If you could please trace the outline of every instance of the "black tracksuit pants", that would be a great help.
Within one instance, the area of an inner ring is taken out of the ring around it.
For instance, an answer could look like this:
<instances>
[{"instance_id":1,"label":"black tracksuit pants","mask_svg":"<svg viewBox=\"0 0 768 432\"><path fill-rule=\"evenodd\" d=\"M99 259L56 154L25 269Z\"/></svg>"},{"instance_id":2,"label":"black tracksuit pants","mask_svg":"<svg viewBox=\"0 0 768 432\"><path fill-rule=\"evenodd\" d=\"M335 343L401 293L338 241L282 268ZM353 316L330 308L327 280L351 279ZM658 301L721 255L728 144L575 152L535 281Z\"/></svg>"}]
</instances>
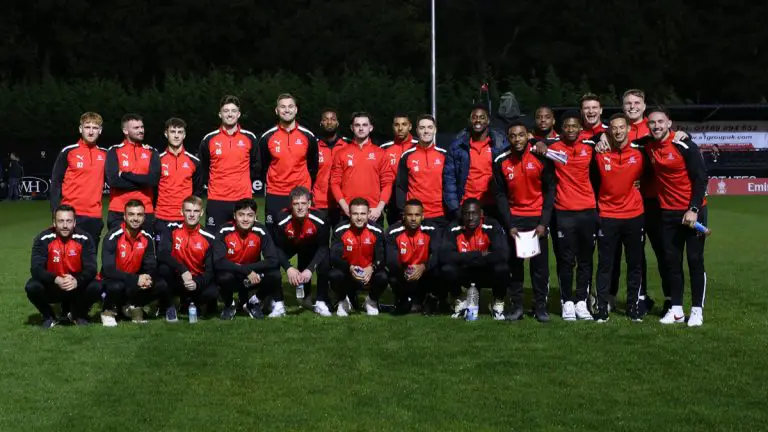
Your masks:
<instances>
[{"instance_id":1,"label":"black tracksuit pants","mask_svg":"<svg viewBox=\"0 0 768 432\"><path fill-rule=\"evenodd\" d=\"M249 301L251 292L256 291L256 294L260 301L264 301L266 297L271 296L276 300L282 301L281 273L278 268L265 272L259 284L248 286L244 284L245 277L236 274L231 272L223 271L216 272L216 280L220 290L220 296L224 307L230 307L234 300L234 293L238 292L238 301L237 305L241 307Z\"/></svg>"},{"instance_id":2,"label":"black tracksuit pants","mask_svg":"<svg viewBox=\"0 0 768 432\"><path fill-rule=\"evenodd\" d=\"M64 291L59 286L54 283L47 283L39 281L35 279L29 279L25 286L26 295L30 301L38 310L42 314L43 320L54 318L54 313L50 305L54 303L61 303L64 309L66 305L72 313L74 318L87 319L88 312L93 304L100 299L101 287L101 282L97 280L91 281L70 291Z\"/></svg>"},{"instance_id":3,"label":"black tracksuit pants","mask_svg":"<svg viewBox=\"0 0 768 432\"><path fill-rule=\"evenodd\" d=\"M684 249L687 257L691 287L692 307L703 307L706 289L706 273L704 265L704 254L705 236L691 228L681 224L685 211L662 210L662 236L669 277L669 285L672 305L681 307L684 289L684 278L682 266ZM698 220L702 225L707 225L707 209L704 205L698 212Z\"/></svg>"},{"instance_id":4,"label":"black tracksuit pants","mask_svg":"<svg viewBox=\"0 0 768 432\"><path fill-rule=\"evenodd\" d=\"M318 286L316 300L325 302L329 302L329 283L328 272L330 268L329 258L326 254L326 258L320 262L315 272ZM305 270L310 263L317 250L314 246L308 247L293 248L283 251L289 259L295 255L297 256L297 261L296 268L300 271ZM312 284L311 280L304 285L305 297L311 297L312 291ZM282 300L282 289L280 295L280 300Z\"/></svg>"},{"instance_id":5,"label":"black tracksuit pants","mask_svg":"<svg viewBox=\"0 0 768 432\"><path fill-rule=\"evenodd\" d=\"M537 308L542 307L546 307L548 301L549 281L549 265L548 236L539 237L539 242L541 253L530 259L530 276L532 283L534 298L534 303ZM523 292L524 280L524 262L525 260L517 257L516 244L514 239L509 236L509 245L510 255L509 266L511 277L509 292L510 301L516 306L522 306L524 296ZM512 224L520 231L529 231L534 230L539 223L541 217L526 217L512 216Z\"/></svg>"},{"instance_id":6,"label":"black tracksuit pants","mask_svg":"<svg viewBox=\"0 0 768 432\"><path fill-rule=\"evenodd\" d=\"M132 286L127 286L123 281L106 279L103 282L105 294L103 309L108 310L119 308L124 305L143 306L148 304L157 299L164 306L170 305L172 301L172 293L164 279L157 277L153 277L153 287L146 289L142 289L136 285Z\"/></svg>"},{"instance_id":7,"label":"black tracksuit pants","mask_svg":"<svg viewBox=\"0 0 768 432\"><path fill-rule=\"evenodd\" d=\"M461 286L468 287L474 282L479 290L484 287L492 287L494 298L498 300L504 299L509 283L509 267L507 262L483 266L461 266L455 263L445 263L441 268L440 273L449 292L455 299L461 297Z\"/></svg>"},{"instance_id":8,"label":"black tracksuit pants","mask_svg":"<svg viewBox=\"0 0 768 432\"><path fill-rule=\"evenodd\" d=\"M621 251L622 246L625 252L627 267L627 312L631 315L638 312L639 300L642 290L642 274L644 226L644 216L627 219L607 218L601 218L598 239L598 253L597 290L598 307L603 308L607 306L611 292L611 282L616 269L621 267L620 261L616 261L616 250Z\"/></svg>"},{"instance_id":9,"label":"black tracksuit pants","mask_svg":"<svg viewBox=\"0 0 768 432\"><path fill-rule=\"evenodd\" d=\"M328 273L330 284L340 301L348 297L354 306L356 303L356 297L358 290L364 288L360 282L353 278L351 274L347 271L336 268L331 268ZM368 286L368 296L374 301L378 301L381 295L387 287L388 281L387 273L384 270L380 269L374 271Z\"/></svg>"},{"instance_id":10,"label":"black tracksuit pants","mask_svg":"<svg viewBox=\"0 0 768 432\"><path fill-rule=\"evenodd\" d=\"M593 266L593 258L598 222L597 212L593 209L578 211L571 211L557 210L557 244L556 251L558 255L558 276L562 302L573 301L574 303L587 300L592 280ZM574 266L576 266L576 291L574 296L573 292Z\"/></svg>"}]
</instances>

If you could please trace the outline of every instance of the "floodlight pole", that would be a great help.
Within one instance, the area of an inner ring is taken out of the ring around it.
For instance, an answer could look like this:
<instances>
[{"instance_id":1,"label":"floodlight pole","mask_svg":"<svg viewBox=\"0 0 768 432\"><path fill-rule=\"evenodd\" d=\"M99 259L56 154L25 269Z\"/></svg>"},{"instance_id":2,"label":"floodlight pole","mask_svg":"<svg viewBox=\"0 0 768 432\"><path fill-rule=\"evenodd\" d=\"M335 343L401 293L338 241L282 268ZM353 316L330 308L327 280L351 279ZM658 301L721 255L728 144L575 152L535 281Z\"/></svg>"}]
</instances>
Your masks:
<instances>
[{"instance_id":1,"label":"floodlight pole","mask_svg":"<svg viewBox=\"0 0 768 432\"><path fill-rule=\"evenodd\" d=\"M431 112L433 117L437 119L436 94L436 25L435 0L431 0Z\"/></svg>"}]
</instances>

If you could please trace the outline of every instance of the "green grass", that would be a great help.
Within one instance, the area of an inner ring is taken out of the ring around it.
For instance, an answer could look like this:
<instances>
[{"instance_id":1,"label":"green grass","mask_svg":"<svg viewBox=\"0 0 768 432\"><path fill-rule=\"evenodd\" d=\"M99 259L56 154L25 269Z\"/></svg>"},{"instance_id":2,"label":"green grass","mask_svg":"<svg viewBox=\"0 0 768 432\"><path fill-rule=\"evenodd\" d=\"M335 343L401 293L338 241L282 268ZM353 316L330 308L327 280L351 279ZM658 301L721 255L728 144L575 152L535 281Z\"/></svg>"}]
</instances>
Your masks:
<instances>
[{"instance_id":1,"label":"green grass","mask_svg":"<svg viewBox=\"0 0 768 432\"><path fill-rule=\"evenodd\" d=\"M194 326L155 321L145 326L122 324L117 328L87 327L58 327L46 332L31 324L36 312L22 292L28 273L31 239L49 222L45 202L0 203L0 306L0 369L0 431L45 430L75 431L130 430L413 430L764 430L768 421L768 322L765 273L768 263L763 222L768 200L757 197L712 197L709 223L714 232L707 245L708 291L703 328L663 327L652 317L637 325L616 314L605 326L587 322L566 323L555 317L550 325L541 325L528 318L519 323L497 323L484 316L476 323L457 322L445 317L364 317L322 319L306 311L280 320L252 321L239 316L234 322L204 321ZM649 272L652 296L661 298L657 272Z\"/></svg>"}]
</instances>

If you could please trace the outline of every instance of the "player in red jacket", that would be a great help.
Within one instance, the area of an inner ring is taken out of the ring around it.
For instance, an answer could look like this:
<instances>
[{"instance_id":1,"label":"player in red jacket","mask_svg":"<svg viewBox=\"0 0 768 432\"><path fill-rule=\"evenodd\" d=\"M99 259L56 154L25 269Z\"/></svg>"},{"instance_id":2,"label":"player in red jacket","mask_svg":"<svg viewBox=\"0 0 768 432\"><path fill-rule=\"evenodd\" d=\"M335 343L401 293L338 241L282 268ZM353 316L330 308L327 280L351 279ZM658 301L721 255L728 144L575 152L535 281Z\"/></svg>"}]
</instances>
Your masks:
<instances>
[{"instance_id":1,"label":"player in red jacket","mask_svg":"<svg viewBox=\"0 0 768 432\"><path fill-rule=\"evenodd\" d=\"M167 305L171 303L171 293L163 279L157 277L157 264L154 237L142 229L145 213L143 204L137 200L132 200L127 203L123 213L125 219L121 226L109 231L104 240L102 251L102 273L105 296L101 317L103 326L116 327L116 310L122 306L123 313L135 323L144 323L143 307L157 298L161 304ZM173 317L167 321L174 321Z\"/></svg>"},{"instance_id":2,"label":"player in red jacket","mask_svg":"<svg viewBox=\"0 0 768 432\"><path fill-rule=\"evenodd\" d=\"M101 233L104 227L102 209L102 202L105 177L106 149L97 146L97 141L102 131L103 118L98 114L93 112L87 112L80 116L80 138L77 143L63 148L57 158L51 176L51 186L50 197L51 211L55 210L60 204L68 204L75 208L78 228L87 232L92 237L97 248L100 243Z\"/></svg>"},{"instance_id":3,"label":"player in red jacket","mask_svg":"<svg viewBox=\"0 0 768 432\"><path fill-rule=\"evenodd\" d=\"M27 297L42 315L42 327L46 329L53 327L57 322L50 303L62 303L62 309L66 304L71 311L74 324L88 325L88 312L91 306L98 298L101 288L100 282L94 279L96 275L96 251L92 238L83 231L76 228L76 216L74 208L70 205L62 204L54 211L52 227L45 230L36 237L32 246L31 275L25 286Z\"/></svg>"},{"instance_id":4,"label":"player in red jacket","mask_svg":"<svg viewBox=\"0 0 768 432\"><path fill-rule=\"evenodd\" d=\"M334 158L350 140L340 135L338 130L339 125L337 112L333 109L327 108L321 113L320 130L318 137L318 173L312 190L313 198L313 205L321 214L331 227L336 226L340 220L340 209L332 193L330 185L330 176Z\"/></svg>"},{"instance_id":5,"label":"player in red jacket","mask_svg":"<svg viewBox=\"0 0 768 432\"><path fill-rule=\"evenodd\" d=\"M333 194L345 216L350 217L350 201L357 197L365 199L371 207L369 217L372 222L378 221L391 195L394 178L384 154L384 150L372 143L370 135L373 130L373 120L370 114L363 112L357 112L352 115L352 129L354 136L353 142L346 145L335 157L331 173L330 183Z\"/></svg>"},{"instance_id":6,"label":"player in red jacket","mask_svg":"<svg viewBox=\"0 0 768 432\"><path fill-rule=\"evenodd\" d=\"M224 223L231 220L235 203L242 198L253 198L252 182L258 179L261 173L261 165L256 136L251 132L240 127L241 105L239 98L227 94L220 101L219 117L221 121L220 127L203 138L200 146L199 153L202 182L208 186L206 208L206 226L212 230Z\"/></svg>"},{"instance_id":7,"label":"player in red jacket","mask_svg":"<svg viewBox=\"0 0 768 432\"><path fill-rule=\"evenodd\" d=\"M369 223L370 213L370 208L367 201L362 198L355 198L350 201L349 207L350 219L349 223L343 223L336 228L334 232L330 250L330 262L332 267L328 274L331 286L337 294L339 299L337 310L337 316L346 317L353 309L358 289L362 288L368 290L368 295L365 300L365 307L367 315L378 315L379 311L378 303L379 297L386 288L388 282L387 275L385 270L383 232L381 228Z\"/></svg>"},{"instance_id":8,"label":"player in red jacket","mask_svg":"<svg viewBox=\"0 0 768 432\"><path fill-rule=\"evenodd\" d=\"M418 141L411 136L412 125L411 121L407 114L401 113L396 113L393 119L392 127L394 139L381 145L385 152L385 156L389 168L392 172L392 177L396 178L398 172L399 162L404 152L414 147ZM395 191L393 191L386 209L386 216L388 224L391 225L401 220L402 209L398 208L395 201Z\"/></svg>"}]
</instances>

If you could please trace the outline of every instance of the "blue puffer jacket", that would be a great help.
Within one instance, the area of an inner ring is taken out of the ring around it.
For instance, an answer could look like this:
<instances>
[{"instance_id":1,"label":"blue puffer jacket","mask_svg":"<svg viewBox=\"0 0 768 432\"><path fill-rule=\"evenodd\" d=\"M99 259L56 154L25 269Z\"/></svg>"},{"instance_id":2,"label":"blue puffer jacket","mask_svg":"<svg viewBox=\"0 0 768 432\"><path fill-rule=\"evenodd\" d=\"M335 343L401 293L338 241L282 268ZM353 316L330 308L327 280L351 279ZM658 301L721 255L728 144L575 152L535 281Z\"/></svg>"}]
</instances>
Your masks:
<instances>
[{"instance_id":1,"label":"blue puffer jacket","mask_svg":"<svg viewBox=\"0 0 768 432\"><path fill-rule=\"evenodd\" d=\"M457 136L448 148L443 171L443 199L447 210L450 216L454 216L458 214L459 207L463 196L470 165L469 156L470 143L469 145L470 135L468 130L464 130ZM510 145L505 135L500 131L496 129L489 129L489 135L491 139L492 155L492 160L511 146Z\"/></svg>"}]
</instances>

